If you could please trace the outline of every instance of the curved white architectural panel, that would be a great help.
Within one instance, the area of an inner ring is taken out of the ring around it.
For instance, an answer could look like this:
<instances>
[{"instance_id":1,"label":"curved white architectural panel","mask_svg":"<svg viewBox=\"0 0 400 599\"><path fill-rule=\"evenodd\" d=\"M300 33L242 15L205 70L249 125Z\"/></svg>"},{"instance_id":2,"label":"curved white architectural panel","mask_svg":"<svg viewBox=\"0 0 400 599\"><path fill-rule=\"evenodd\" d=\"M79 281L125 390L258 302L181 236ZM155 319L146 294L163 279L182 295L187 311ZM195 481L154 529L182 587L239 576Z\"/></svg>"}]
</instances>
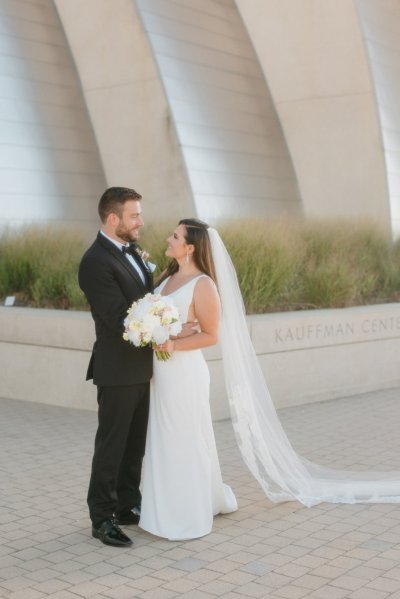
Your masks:
<instances>
[{"instance_id":1,"label":"curved white architectural panel","mask_svg":"<svg viewBox=\"0 0 400 599\"><path fill-rule=\"evenodd\" d=\"M52 0L2 0L0 12L0 226L49 221L60 221L92 228L96 222L96 208L99 194L104 188L105 182L92 131L73 64Z\"/></svg>"},{"instance_id":2,"label":"curved white architectural panel","mask_svg":"<svg viewBox=\"0 0 400 599\"><path fill-rule=\"evenodd\" d=\"M390 230L389 203L381 133L369 63L355 2L351 0L235 0L252 41L267 81L279 116L298 180L304 212L307 217L330 218L369 218ZM386 0L370 0L367 4L373 7L375 13L385 12ZM398 0L394 0L390 4L399 6Z\"/></svg>"},{"instance_id":3,"label":"curved white architectural panel","mask_svg":"<svg viewBox=\"0 0 400 599\"><path fill-rule=\"evenodd\" d=\"M143 212L146 223L166 219L173 222L185 215L194 215L193 200L165 95L147 37L144 31L133 0L54 0L78 71L84 95L91 119L108 185L120 185L132 187L143 195Z\"/></svg>"},{"instance_id":4,"label":"curved white architectural panel","mask_svg":"<svg viewBox=\"0 0 400 599\"><path fill-rule=\"evenodd\" d=\"M400 237L400 90L400 2L396 0L357 0L357 6L363 28L365 41L370 61L370 67L376 95L376 100L379 113L386 165L392 227L394 236Z\"/></svg>"},{"instance_id":5,"label":"curved white architectural panel","mask_svg":"<svg viewBox=\"0 0 400 599\"><path fill-rule=\"evenodd\" d=\"M136 5L149 38L165 90L190 182L197 214L207 220L301 213L300 201L296 179L281 128L266 83L249 39L233 0L216 1L212 0L136 0Z\"/></svg>"}]
</instances>

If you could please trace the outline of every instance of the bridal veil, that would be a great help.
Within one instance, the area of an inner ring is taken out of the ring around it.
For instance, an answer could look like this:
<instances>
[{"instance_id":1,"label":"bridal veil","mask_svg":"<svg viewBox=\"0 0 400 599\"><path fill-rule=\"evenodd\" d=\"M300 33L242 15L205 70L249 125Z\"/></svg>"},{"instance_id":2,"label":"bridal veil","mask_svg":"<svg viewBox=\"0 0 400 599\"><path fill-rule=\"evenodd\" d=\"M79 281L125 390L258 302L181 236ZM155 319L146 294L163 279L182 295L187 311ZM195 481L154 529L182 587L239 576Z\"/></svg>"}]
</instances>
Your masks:
<instances>
[{"instance_id":1,"label":"bridal veil","mask_svg":"<svg viewBox=\"0 0 400 599\"><path fill-rule=\"evenodd\" d=\"M400 472L371 473L333 470L313 463L298 455L291 445L280 423L248 332L243 302L235 270L228 253L217 231L209 227L209 233L222 307L221 333L220 337L226 385L235 436L244 461L267 495L274 502L297 500L308 507L322 502L347 503L400 502Z\"/></svg>"}]
</instances>

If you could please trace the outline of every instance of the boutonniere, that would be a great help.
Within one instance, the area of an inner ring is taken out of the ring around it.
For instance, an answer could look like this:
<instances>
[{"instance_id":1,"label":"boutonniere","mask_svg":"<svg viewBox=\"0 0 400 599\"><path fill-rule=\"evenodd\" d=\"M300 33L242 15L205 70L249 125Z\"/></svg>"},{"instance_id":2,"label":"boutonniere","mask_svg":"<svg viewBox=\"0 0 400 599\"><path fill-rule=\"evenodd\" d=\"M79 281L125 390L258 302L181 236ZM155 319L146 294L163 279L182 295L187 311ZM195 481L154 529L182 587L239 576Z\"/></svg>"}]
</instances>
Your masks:
<instances>
[{"instance_id":1,"label":"boutonniere","mask_svg":"<svg viewBox=\"0 0 400 599\"><path fill-rule=\"evenodd\" d=\"M156 269L156 264L153 263L148 260L150 256L150 253L144 250L143 251L140 247L136 247L138 248L135 248L136 253L138 254L146 266L147 266L151 273L153 273Z\"/></svg>"}]
</instances>

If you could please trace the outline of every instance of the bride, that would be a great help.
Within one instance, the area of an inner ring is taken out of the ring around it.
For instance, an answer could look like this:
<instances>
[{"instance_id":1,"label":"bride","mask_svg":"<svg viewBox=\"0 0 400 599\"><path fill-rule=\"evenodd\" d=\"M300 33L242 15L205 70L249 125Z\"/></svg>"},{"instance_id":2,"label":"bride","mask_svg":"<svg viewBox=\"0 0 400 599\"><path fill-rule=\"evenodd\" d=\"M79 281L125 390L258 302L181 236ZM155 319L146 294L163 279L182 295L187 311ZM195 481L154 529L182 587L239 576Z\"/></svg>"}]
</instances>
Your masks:
<instances>
[{"instance_id":1,"label":"bride","mask_svg":"<svg viewBox=\"0 0 400 599\"><path fill-rule=\"evenodd\" d=\"M222 483L216 452L208 403L208 372L199 349L216 342L219 311L219 298L221 303L220 338L226 385L236 439L244 461L267 495L273 502L297 500L309 507L322 502L341 503L400 502L400 472L371 473L332 470L313 463L298 455L292 447L280 423L248 333L244 307L234 267L223 243L216 230L195 219L183 219L170 239L166 254L174 259L163 276L158 292L171 295L180 309L183 320L198 319L201 331L196 335L169 341L159 349L172 353L172 358L164 364L156 361L151 393L151 405L144 471L141 528L168 538L193 538L211 531L212 514L234 511L236 504L232 491Z\"/></svg>"},{"instance_id":2,"label":"bride","mask_svg":"<svg viewBox=\"0 0 400 599\"><path fill-rule=\"evenodd\" d=\"M166 255L173 259L154 292L171 297L179 311L182 322L197 322L200 332L171 340L155 348L170 353L171 357L165 362L154 359L154 370L150 390L150 411L142 479L142 504L139 526L150 533L173 540L184 540L203 536L211 532L214 514L231 512L237 509L236 499L230 487L223 484L219 464L213 431L209 401L209 372L200 348L213 345L217 342L220 317L220 302L215 281L215 272L208 233L206 225L196 220L182 220L169 239Z\"/></svg>"}]
</instances>

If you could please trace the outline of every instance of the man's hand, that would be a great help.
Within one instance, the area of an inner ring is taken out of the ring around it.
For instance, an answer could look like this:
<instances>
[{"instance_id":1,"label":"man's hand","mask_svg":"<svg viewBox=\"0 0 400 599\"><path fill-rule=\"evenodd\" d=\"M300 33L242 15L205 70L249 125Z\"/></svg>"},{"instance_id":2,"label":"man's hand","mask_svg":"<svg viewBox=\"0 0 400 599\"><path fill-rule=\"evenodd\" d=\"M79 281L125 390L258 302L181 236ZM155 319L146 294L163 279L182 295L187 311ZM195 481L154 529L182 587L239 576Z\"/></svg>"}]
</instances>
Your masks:
<instances>
[{"instance_id":1,"label":"man's hand","mask_svg":"<svg viewBox=\"0 0 400 599\"><path fill-rule=\"evenodd\" d=\"M172 339L177 338L189 337L190 336L196 334L200 332L199 325L197 320L193 321L189 321L183 324L182 329L182 330L177 337L171 337Z\"/></svg>"}]
</instances>

